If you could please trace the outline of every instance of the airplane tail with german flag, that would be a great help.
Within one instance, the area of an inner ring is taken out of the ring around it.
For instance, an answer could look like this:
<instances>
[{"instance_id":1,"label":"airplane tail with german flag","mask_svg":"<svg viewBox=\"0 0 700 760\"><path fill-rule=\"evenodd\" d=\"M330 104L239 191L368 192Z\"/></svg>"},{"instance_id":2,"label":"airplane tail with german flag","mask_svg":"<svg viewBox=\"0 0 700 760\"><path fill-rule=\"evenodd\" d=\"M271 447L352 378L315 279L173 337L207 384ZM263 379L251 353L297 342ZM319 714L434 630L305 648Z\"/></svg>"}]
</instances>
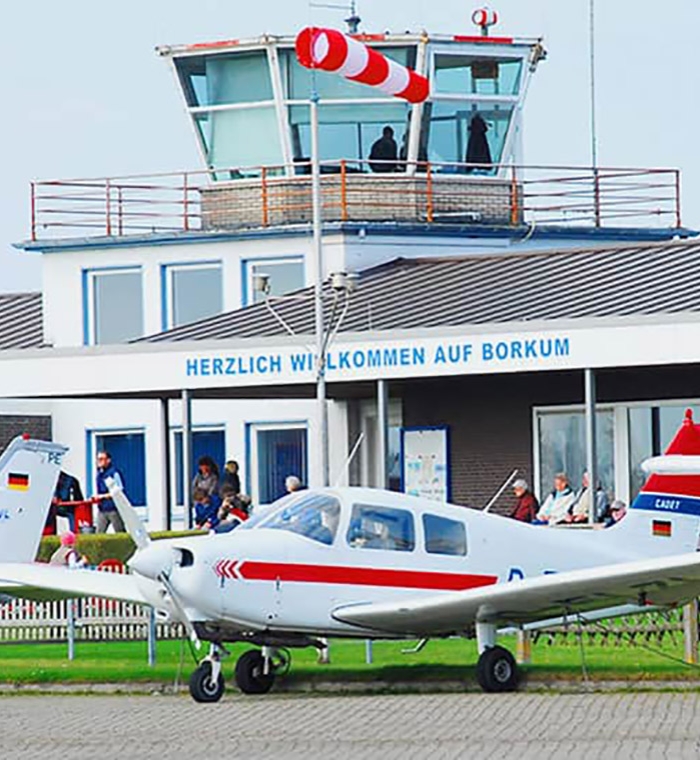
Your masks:
<instances>
[{"instance_id":1,"label":"airplane tail with german flag","mask_svg":"<svg viewBox=\"0 0 700 760\"><path fill-rule=\"evenodd\" d=\"M13 440L0 456L0 562L31 562L35 559L42 533L61 467L61 461L68 448L59 444L31 439L20 435Z\"/></svg>"},{"instance_id":2,"label":"airplane tail with german flag","mask_svg":"<svg viewBox=\"0 0 700 760\"><path fill-rule=\"evenodd\" d=\"M695 424L690 408L686 413L682 424L663 455L648 459L641 465L648 477L625 518L610 532L626 544L633 545L642 555L647 557L695 552L699 549L700 531L700 424Z\"/></svg>"}]
</instances>

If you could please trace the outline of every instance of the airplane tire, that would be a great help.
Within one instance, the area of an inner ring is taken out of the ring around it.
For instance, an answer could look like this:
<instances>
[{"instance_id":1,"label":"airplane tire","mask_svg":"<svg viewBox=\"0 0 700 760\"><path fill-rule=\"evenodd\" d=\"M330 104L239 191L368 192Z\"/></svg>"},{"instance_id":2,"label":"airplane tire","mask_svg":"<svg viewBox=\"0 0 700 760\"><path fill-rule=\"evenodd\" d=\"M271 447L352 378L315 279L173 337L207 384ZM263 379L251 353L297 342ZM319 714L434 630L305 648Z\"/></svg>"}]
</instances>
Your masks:
<instances>
[{"instance_id":1,"label":"airplane tire","mask_svg":"<svg viewBox=\"0 0 700 760\"><path fill-rule=\"evenodd\" d=\"M476 670L477 681L484 691L493 693L513 691L517 689L519 678L518 668L513 655L506 649L498 645L487 649L480 655Z\"/></svg>"},{"instance_id":2,"label":"airplane tire","mask_svg":"<svg viewBox=\"0 0 700 760\"><path fill-rule=\"evenodd\" d=\"M215 683L212 677L212 668L211 663L207 661L203 661L195 670L192 674L189 680L189 690L192 697L196 702L203 703L212 703L220 700L224 691L224 680L221 672Z\"/></svg>"},{"instance_id":3,"label":"airplane tire","mask_svg":"<svg viewBox=\"0 0 700 760\"><path fill-rule=\"evenodd\" d=\"M261 652L257 650L249 650L240 656L236 664L235 673L235 680L237 685L242 692L246 694L260 695L268 693L272 687L275 677L274 672L264 673L264 658Z\"/></svg>"}]
</instances>

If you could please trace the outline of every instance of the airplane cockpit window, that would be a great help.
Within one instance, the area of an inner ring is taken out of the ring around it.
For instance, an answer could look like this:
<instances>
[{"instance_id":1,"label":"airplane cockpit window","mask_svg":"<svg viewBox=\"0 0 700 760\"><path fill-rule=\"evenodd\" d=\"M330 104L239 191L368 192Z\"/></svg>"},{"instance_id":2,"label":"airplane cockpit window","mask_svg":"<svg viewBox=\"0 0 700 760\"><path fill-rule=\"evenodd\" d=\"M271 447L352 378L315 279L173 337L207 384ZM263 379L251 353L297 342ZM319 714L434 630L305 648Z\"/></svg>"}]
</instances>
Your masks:
<instances>
[{"instance_id":1,"label":"airplane cockpit window","mask_svg":"<svg viewBox=\"0 0 700 760\"><path fill-rule=\"evenodd\" d=\"M381 549L399 551L412 551L415 546L415 531L412 513L406 510L358 504L354 504L347 534L348 545L355 548Z\"/></svg>"},{"instance_id":2,"label":"airplane cockpit window","mask_svg":"<svg viewBox=\"0 0 700 760\"><path fill-rule=\"evenodd\" d=\"M325 494L308 493L302 495L286 506L276 510L267 521L261 522L261 527L290 531L327 545L331 545L336 535L340 514L340 503L335 497Z\"/></svg>"},{"instance_id":3,"label":"airplane cockpit window","mask_svg":"<svg viewBox=\"0 0 700 760\"><path fill-rule=\"evenodd\" d=\"M430 514L424 514L422 518L425 537L425 548L428 553L465 556L467 551L466 529L462 522Z\"/></svg>"}]
</instances>

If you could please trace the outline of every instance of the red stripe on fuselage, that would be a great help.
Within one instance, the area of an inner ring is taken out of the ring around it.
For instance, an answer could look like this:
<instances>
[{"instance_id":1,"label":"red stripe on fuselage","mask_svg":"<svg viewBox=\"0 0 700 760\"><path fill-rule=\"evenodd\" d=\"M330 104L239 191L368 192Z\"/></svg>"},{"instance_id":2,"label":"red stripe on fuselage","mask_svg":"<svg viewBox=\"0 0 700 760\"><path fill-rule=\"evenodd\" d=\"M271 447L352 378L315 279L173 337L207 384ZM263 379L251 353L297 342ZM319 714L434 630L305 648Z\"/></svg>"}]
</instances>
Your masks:
<instances>
[{"instance_id":1,"label":"red stripe on fuselage","mask_svg":"<svg viewBox=\"0 0 700 760\"><path fill-rule=\"evenodd\" d=\"M464 590L493 584L497 582L497 576L487 575L446 573L360 567L277 563L243 561L238 568L240 576L246 580L262 580L368 586L444 590Z\"/></svg>"}]
</instances>

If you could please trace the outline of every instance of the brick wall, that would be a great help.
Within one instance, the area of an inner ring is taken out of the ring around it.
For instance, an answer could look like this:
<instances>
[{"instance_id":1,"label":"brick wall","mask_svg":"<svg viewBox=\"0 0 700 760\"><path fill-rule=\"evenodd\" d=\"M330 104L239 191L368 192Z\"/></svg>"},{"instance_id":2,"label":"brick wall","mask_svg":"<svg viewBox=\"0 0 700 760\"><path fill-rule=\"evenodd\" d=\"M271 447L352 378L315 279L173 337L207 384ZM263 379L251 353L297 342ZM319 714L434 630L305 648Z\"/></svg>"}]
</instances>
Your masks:
<instances>
[{"instance_id":1,"label":"brick wall","mask_svg":"<svg viewBox=\"0 0 700 760\"><path fill-rule=\"evenodd\" d=\"M12 439L27 432L33 438L44 440L51 440L52 436L51 416L40 416L0 415L0 451L4 450Z\"/></svg>"},{"instance_id":2,"label":"brick wall","mask_svg":"<svg viewBox=\"0 0 700 760\"><path fill-rule=\"evenodd\" d=\"M453 502L481 507L486 504L503 481L516 466L532 483L533 450L532 409L537 406L584 403L583 372L549 372L453 378L437 380L412 381L395 390L403 398L403 419L406 426L449 424L450 429L452 490ZM700 367L676 367L608 370L597 373L597 396L599 402L656 400L700 397Z\"/></svg>"},{"instance_id":3,"label":"brick wall","mask_svg":"<svg viewBox=\"0 0 700 760\"><path fill-rule=\"evenodd\" d=\"M511 183L490 178L475 179L457 175L435 176L429 181L426 176L348 174L343 184L340 175L322 176L322 214L325 221L428 221L431 217L434 222L461 220L487 224L511 224ZM311 221L311 180L307 175L291 178L270 178L264 183L260 180L240 180L214 185L201 191L202 225L204 229L227 229L303 223ZM522 214L518 211L516 223L522 222Z\"/></svg>"}]
</instances>

